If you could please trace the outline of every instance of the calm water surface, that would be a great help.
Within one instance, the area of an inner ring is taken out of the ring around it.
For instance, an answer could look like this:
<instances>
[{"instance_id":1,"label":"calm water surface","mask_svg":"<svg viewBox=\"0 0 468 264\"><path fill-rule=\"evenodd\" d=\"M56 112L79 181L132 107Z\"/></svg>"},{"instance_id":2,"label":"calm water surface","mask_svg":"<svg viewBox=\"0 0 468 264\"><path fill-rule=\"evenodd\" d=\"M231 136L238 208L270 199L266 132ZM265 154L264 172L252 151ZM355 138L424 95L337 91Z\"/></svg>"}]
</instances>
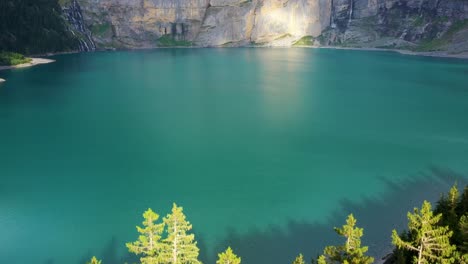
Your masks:
<instances>
[{"instance_id":1,"label":"calm water surface","mask_svg":"<svg viewBox=\"0 0 468 264\"><path fill-rule=\"evenodd\" d=\"M332 50L290 49L164 49L137 52L106 52L57 56L55 63L27 69L0 72L0 76L7 79L0 89L0 263L19 264L79 264L94 254L104 259L104 264L118 264L129 260L123 243L136 239L135 225L141 223L141 214L148 206L165 216L174 202L182 205L195 230L205 263L213 263L217 251L231 244L246 264L290 263L294 255L303 251L309 260L326 244L338 242L331 227L342 224L347 213L354 212L368 235L366 242L377 257L388 248L391 228L404 225L406 210L421 204L422 198L435 199L456 179L461 183L468 179L468 61L405 56L392 53Z\"/></svg>"}]
</instances>

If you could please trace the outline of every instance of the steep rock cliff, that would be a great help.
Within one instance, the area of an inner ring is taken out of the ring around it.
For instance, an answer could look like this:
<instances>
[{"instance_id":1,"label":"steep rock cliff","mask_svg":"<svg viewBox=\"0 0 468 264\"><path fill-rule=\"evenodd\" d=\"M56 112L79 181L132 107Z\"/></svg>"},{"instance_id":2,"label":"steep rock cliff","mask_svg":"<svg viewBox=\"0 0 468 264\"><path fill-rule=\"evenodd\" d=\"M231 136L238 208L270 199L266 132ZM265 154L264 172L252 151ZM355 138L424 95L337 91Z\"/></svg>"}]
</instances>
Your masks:
<instances>
[{"instance_id":1,"label":"steep rock cliff","mask_svg":"<svg viewBox=\"0 0 468 264\"><path fill-rule=\"evenodd\" d=\"M249 45L255 18L255 11L258 1L232 0L211 0L199 34L196 39L196 44L203 46L236 46Z\"/></svg>"},{"instance_id":2,"label":"steep rock cliff","mask_svg":"<svg viewBox=\"0 0 468 264\"><path fill-rule=\"evenodd\" d=\"M102 48L135 48L152 47L157 46L158 39L164 35L169 35L176 40L192 41L197 36L208 5L208 0L78 0L85 18L85 23L90 30L97 45Z\"/></svg>"},{"instance_id":3,"label":"steep rock cliff","mask_svg":"<svg viewBox=\"0 0 468 264\"><path fill-rule=\"evenodd\" d=\"M291 43L306 35L315 36L320 35L323 29L328 26L330 12L325 8L320 6L321 2L318 0L264 0L259 6L256 11L254 28L252 34L252 40L257 43L270 43L284 38L291 39ZM322 1L322 4L326 4L326 1ZM287 41L282 43L288 44Z\"/></svg>"},{"instance_id":4,"label":"steep rock cliff","mask_svg":"<svg viewBox=\"0 0 468 264\"><path fill-rule=\"evenodd\" d=\"M325 45L355 47L371 47L404 48L419 50L450 50L454 52L468 51L468 0L463 0L78 0L83 16L85 26L91 33L92 39L99 48L133 48L178 45L215 46L237 46L252 45L275 46L289 46L294 44L309 45Z\"/></svg>"},{"instance_id":5,"label":"steep rock cliff","mask_svg":"<svg viewBox=\"0 0 468 264\"><path fill-rule=\"evenodd\" d=\"M468 51L467 39L468 23L468 1L461 0L333 0L337 3L332 6L332 20L329 28L321 34L321 45L336 45L354 47L373 47L413 49L419 51L449 50L453 52Z\"/></svg>"},{"instance_id":6,"label":"steep rock cliff","mask_svg":"<svg viewBox=\"0 0 468 264\"><path fill-rule=\"evenodd\" d=\"M86 26L84 20L80 5L78 4L77 0L70 0L67 5L62 8L63 13L65 16L67 22L66 25L68 27L68 31L78 40L78 47L79 51L95 51L96 47L90 31Z\"/></svg>"}]
</instances>

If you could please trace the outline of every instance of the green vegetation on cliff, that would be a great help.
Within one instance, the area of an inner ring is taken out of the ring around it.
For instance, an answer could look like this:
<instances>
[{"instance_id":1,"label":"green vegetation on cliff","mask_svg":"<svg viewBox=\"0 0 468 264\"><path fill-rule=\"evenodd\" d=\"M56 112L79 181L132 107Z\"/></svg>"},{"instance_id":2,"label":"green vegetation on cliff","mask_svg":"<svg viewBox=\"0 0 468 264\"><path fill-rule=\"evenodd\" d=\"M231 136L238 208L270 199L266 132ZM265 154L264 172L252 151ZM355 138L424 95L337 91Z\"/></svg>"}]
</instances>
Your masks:
<instances>
[{"instance_id":1,"label":"green vegetation on cliff","mask_svg":"<svg viewBox=\"0 0 468 264\"><path fill-rule=\"evenodd\" d=\"M312 36L305 36L303 37L294 43L293 42L293 46L310 46L314 45L315 38Z\"/></svg>"},{"instance_id":2,"label":"green vegetation on cliff","mask_svg":"<svg viewBox=\"0 0 468 264\"><path fill-rule=\"evenodd\" d=\"M61 8L57 0L2 0L0 3L0 51L12 51L27 54L34 54L74 50L77 48L78 42L72 34L67 31L66 21L62 16Z\"/></svg>"},{"instance_id":3,"label":"green vegetation on cliff","mask_svg":"<svg viewBox=\"0 0 468 264\"><path fill-rule=\"evenodd\" d=\"M160 47L187 47L192 46L192 42L183 40L178 40L174 39L171 35L167 34L169 35L164 35L160 37L157 41L157 45Z\"/></svg>"},{"instance_id":4,"label":"green vegetation on cliff","mask_svg":"<svg viewBox=\"0 0 468 264\"><path fill-rule=\"evenodd\" d=\"M456 34L462 30L468 29L468 19L458 21L452 24L450 27L440 38L428 39L422 41L421 44L414 49L416 51L422 52L441 51L445 50L447 45L454 42L454 38Z\"/></svg>"},{"instance_id":5,"label":"green vegetation on cliff","mask_svg":"<svg viewBox=\"0 0 468 264\"><path fill-rule=\"evenodd\" d=\"M33 60L29 58L26 58L24 55L12 52L0 52L0 66L12 66L30 62Z\"/></svg>"}]
</instances>

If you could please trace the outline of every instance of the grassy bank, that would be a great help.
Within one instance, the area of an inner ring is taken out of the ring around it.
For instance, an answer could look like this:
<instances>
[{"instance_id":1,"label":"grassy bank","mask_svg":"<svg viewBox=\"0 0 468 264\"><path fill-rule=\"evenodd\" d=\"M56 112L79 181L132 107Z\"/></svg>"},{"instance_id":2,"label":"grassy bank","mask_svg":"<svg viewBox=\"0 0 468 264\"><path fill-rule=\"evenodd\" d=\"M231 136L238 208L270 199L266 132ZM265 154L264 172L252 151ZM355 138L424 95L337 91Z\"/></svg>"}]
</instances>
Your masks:
<instances>
[{"instance_id":1,"label":"grassy bank","mask_svg":"<svg viewBox=\"0 0 468 264\"><path fill-rule=\"evenodd\" d=\"M32 60L31 58L27 58L23 55L18 53L10 52L0 52L0 66L13 66L17 65L31 62Z\"/></svg>"},{"instance_id":2,"label":"grassy bank","mask_svg":"<svg viewBox=\"0 0 468 264\"><path fill-rule=\"evenodd\" d=\"M183 40L178 40L174 39L171 35L162 35L157 41L158 48L159 47L189 47L193 45L193 43L189 41Z\"/></svg>"}]
</instances>

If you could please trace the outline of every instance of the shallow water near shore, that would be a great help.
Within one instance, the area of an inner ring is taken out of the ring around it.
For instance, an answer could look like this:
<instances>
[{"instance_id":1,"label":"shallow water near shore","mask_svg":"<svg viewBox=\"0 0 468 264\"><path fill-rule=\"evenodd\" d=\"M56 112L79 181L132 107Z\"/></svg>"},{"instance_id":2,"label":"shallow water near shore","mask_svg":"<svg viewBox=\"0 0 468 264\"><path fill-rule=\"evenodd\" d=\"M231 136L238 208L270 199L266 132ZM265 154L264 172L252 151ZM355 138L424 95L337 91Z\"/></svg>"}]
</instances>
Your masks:
<instances>
[{"instance_id":1,"label":"shallow water near shore","mask_svg":"<svg viewBox=\"0 0 468 264\"><path fill-rule=\"evenodd\" d=\"M468 62L461 60L407 56L390 52L314 49L241 49L176 49L60 55L52 57L56 62L35 67L2 72L2 78L9 80L0 86L0 263L19 264L83 263L93 255L103 259L103 264L132 263L123 244L138 237L134 226L141 223L141 212L150 207L164 217L174 202L182 206L195 231L204 263L213 263L217 252L230 245L243 259L243 263L289 263L301 251L309 260L326 245L341 241L333 232L333 226L342 225L348 213L353 212L365 231L365 242L374 256L381 257L389 250L391 228L405 226L406 211L421 204L423 199L434 201L456 180L462 185L468 181Z\"/></svg>"}]
</instances>

